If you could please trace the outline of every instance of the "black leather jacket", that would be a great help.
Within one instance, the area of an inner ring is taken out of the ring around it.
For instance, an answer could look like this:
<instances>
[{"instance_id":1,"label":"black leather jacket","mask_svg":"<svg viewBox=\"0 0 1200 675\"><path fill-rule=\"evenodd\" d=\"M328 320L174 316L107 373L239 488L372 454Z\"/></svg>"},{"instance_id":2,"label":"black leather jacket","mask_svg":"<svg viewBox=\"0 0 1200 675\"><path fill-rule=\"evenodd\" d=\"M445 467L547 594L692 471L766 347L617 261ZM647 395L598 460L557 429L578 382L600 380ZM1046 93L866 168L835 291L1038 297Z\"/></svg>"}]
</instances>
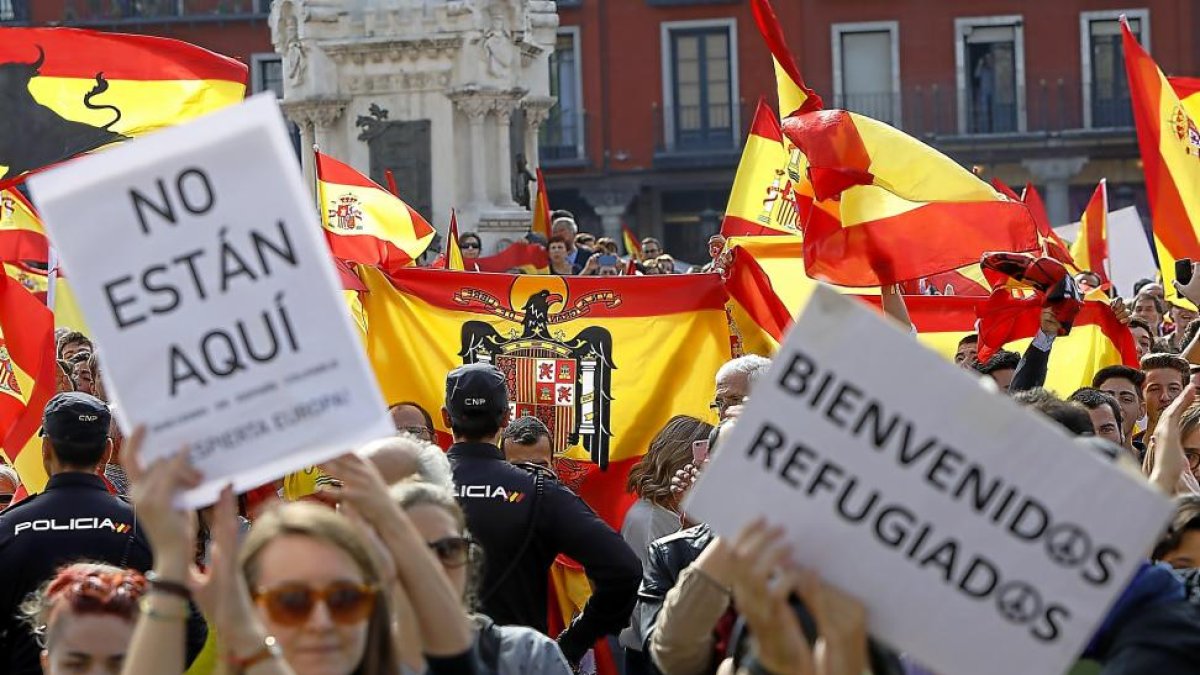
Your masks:
<instances>
[{"instance_id":1,"label":"black leather jacket","mask_svg":"<svg viewBox=\"0 0 1200 675\"><path fill-rule=\"evenodd\" d=\"M701 552L716 538L707 524L701 524L658 539L650 544L636 605L633 613L635 636L642 646L643 652L648 653L650 639L666 595L676 583L681 572L700 556Z\"/></svg>"}]
</instances>

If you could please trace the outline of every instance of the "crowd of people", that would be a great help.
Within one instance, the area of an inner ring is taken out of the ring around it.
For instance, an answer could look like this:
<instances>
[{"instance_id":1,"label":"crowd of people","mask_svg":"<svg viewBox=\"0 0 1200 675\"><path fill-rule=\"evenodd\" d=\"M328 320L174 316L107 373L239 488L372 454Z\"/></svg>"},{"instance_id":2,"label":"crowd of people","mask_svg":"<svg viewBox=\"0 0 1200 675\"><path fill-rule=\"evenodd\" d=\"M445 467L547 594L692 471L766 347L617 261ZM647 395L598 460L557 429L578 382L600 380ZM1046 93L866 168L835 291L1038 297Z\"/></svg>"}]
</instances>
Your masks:
<instances>
[{"instance_id":1,"label":"crowd of people","mask_svg":"<svg viewBox=\"0 0 1200 675\"><path fill-rule=\"evenodd\" d=\"M555 473L562 450L536 417L511 418L505 376L491 364L467 364L448 373L441 411L402 401L388 409L396 433L307 472L315 490L299 490L300 473L237 496L227 489L213 506L194 512L176 509L174 498L201 480L184 450L147 465L139 429L125 439L115 423L92 342L78 331L58 335L59 390L44 409L42 430L46 488L0 513L0 672L16 675L222 673L325 675L412 673L591 673L598 648L610 650L624 675L732 673L848 675L927 672L921 665L867 635L867 611L851 589L833 588L797 564L777 522L758 521L726 539L682 511L683 498L722 443L772 361L760 356L738 356L714 374L710 420L674 416L658 431L625 486L634 501L618 530L606 523ZM1101 453L1178 500L1177 513L1084 652L1096 673L1200 673L1200 411L1195 374L1200 367L1200 322L1188 308L1165 302L1162 285L1148 281L1136 287L1132 303L1115 298L1111 305L1136 342L1141 367L1107 366L1085 387L1062 399L1043 388L1059 326L1052 310L1043 313L1041 331L1023 354L1002 351L980 363L974 334L960 341L955 361L997 390L1057 422L1079 439L1080 451ZM583 567L592 588L587 602L563 630L550 634L550 570L563 555ZM550 244L552 265L575 274L605 274L611 241L583 239L562 219ZM22 478L7 465L0 468L0 500L12 501ZM897 321L908 323L902 295L888 292L882 308ZM440 415L454 438L449 448L437 447L434 415ZM644 261L664 260L658 241L644 240ZM1200 273L1179 295L1200 302ZM463 253L479 250L479 238L462 234Z\"/></svg>"},{"instance_id":2,"label":"crowd of people","mask_svg":"<svg viewBox=\"0 0 1200 675\"><path fill-rule=\"evenodd\" d=\"M659 239L652 237L641 238L639 249L622 255L617 241L610 237L597 237L590 233L580 231L574 216L570 211L560 209L551 212L551 235L548 240L536 234L526 235L529 241L546 247L549 262L548 273L563 276L577 275L594 276L648 275L719 271L726 240L721 234L712 235L708 241L709 262L702 265L688 266L667 253ZM458 235L457 242L466 266L471 270L471 261L483 256L483 245L480 236L473 232L465 232ZM513 243L509 240L500 240L497 253ZM509 272L522 274L522 268L511 268Z\"/></svg>"}]
</instances>

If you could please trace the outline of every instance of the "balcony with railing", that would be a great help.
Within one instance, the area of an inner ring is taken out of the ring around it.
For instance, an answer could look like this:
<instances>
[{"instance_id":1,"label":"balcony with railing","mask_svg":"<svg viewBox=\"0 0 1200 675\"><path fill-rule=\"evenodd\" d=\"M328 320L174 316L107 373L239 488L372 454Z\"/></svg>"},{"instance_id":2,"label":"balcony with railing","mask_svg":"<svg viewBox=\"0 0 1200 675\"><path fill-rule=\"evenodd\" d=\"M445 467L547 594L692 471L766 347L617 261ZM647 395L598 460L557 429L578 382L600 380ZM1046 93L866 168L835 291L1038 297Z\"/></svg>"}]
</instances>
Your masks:
<instances>
[{"instance_id":1,"label":"balcony with railing","mask_svg":"<svg viewBox=\"0 0 1200 675\"><path fill-rule=\"evenodd\" d=\"M30 10L31 0L0 0L0 23L7 24L17 24L28 23L30 20Z\"/></svg>"},{"instance_id":2,"label":"balcony with railing","mask_svg":"<svg viewBox=\"0 0 1200 675\"><path fill-rule=\"evenodd\" d=\"M860 94L832 97L833 106L854 111L893 125L916 137L943 147L984 147L1003 148L1006 144L1014 150L1049 143L1134 143L1133 118L1128 91L1110 85L1089 85L1086 93L1078 78L1032 78L1025 86L983 95L969 90L959 90L954 82L920 84L903 87L900 93Z\"/></svg>"},{"instance_id":3,"label":"balcony with railing","mask_svg":"<svg viewBox=\"0 0 1200 675\"><path fill-rule=\"evenodd\" d=\"M271 0L67 0L65 4L63 22L72 25L107 25L133 23L162 23L185 22L232 21L266 18L270 13Z\"/></svg>"},{"instance_id":4,"label":"balcony with railing","mask_svg":"<svg viewBox=\"0 0 1200 675\"><path fill-rule=\"evenodd\" d=\"M542 165L549 167L581 166L587 164L586 145L587 113L582 111L574 112L570 111L564 112L556 105L551 109L548 117L540 129L538 139L539 158Z\"/></svg>"}]
</instances>

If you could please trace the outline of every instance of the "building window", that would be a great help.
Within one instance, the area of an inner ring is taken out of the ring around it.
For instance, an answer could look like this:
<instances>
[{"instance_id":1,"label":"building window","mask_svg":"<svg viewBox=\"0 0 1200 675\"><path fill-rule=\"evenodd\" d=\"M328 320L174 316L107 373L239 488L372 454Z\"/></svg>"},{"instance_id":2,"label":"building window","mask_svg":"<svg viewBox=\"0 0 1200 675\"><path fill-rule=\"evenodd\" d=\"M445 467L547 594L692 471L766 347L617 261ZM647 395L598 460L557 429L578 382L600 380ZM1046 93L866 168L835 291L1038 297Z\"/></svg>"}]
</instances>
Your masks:
<instances>
[{"instance_id":1,"label":"building window","mask_svg":"<svg viewBox=\"0 0 1200 675\"><path fill-rule=\"evenodd\" d=\"M1132 33L1142 45L1148 47L1149 29L1148 9L1118 12L1081 12L1081 52L1084 111L1084 127L1092 128L1133 127L1132 110L1125 67L1119 16L1126 13Z\"/></svg>"},{"instance_id":2,"label":"building window","mask_svg":"<svg viewBox=\"0 0 1200 675\"><path fill-rule=\"evenodd\" d=\"M899 124L901 106L898 40L898 21L833 24L832 36L835 107L853 111L893 125Z\"/></svg>"},{"instance_id":3,"label":"building window","mask_svg":"<svg viewBox=\"0 0 1200 675\"><path fill-rule=\"evenodd\" d=\"M738 110L735 105L736 79L736 52L735 27L731 19L711 22L677 22L664 24L664 115L666 148L670 150L689 151L733 148L737 139Z\"/></svg>"},{"instance_id":4,"label":"building window","mask_svg":"<svg viewBox=\"0 0 1200 675\"><path fill-rule=\"evenodd\" d=\"M0 0L0 22L22 22L29 21L29 7L28 0Z\"/></svg>"},{"instance_id":5,"label":"building window","mask_svg":"<svg viewBox=\"0 0 1200 675\"><path fill-rule=\"evenodd\" d=\"M253 93L260 93L266 91L273 91L278 99L284 99L283 66L281 56L274 54L257 54L252 56L253 71L251 84Z\"/></svg>"},{"instance_id":6,"label":"building window","mask_svg":"<svg viewBox=\"0 0 1200 675\"><path fill-rule=\"evenodd\" d=\"M1006 133L1025 131L1025 106L1023 32L1021 16L1006 16L963 19L955 19L957 39L956 49L959 107L959 127L961 132L975 134Z\"/></svg>"},{"instance_id":7,"label":"building window","mask_svg":"<svg viewBox=\"0 0 1200 675\"><path fill-rule=\"evenodd\" d=\"M555 161L581 159L584 154L584 139L582 97L579 56L579 27L571 27L558 32L554 53L550 57L550 92L557 100L539 134L539 156L542 161Z\"/></svg>"}]
</instances>

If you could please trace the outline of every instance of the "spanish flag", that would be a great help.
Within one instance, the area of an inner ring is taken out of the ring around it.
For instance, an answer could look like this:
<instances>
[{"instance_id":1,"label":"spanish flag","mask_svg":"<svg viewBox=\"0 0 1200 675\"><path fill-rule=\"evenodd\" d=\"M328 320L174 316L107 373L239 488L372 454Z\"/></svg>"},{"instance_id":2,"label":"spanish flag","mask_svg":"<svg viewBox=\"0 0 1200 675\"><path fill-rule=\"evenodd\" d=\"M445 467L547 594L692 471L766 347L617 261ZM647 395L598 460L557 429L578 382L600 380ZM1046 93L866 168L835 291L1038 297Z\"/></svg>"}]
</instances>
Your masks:
<instances>
[{"instance_id":1,"label":"spanish flag","mask_svg":"<svg viewBox=\"0 0 1200 675\"><path fill-rule=\"evenodd\" d=\"M742 236L767 235L798 235L799 194L807 166L803 155L790 142L786 142L777 116L765 101L760 100L745 144L721 227L721 232L726 238Z\"/></svg>"},{"instance_id":2,"label":"spanish flag","mask_svg":"<svg viewBox=\"0 0 1200 675\"><path fill-rule=\"evenodd\" d=\"M1184 77L1169 77L1168 81L1183 105L1189 116L1193 120L1200 119L1200 78Z\"/></svg>"},{"instance_id":3,"label":"spanish flag","mask_svg":"<svg viewBox=\"0 0 1200 675\"><path fill-rule=\"evenodd\" d=\"M801 311L817 282L807 278L799 265L784 265L789 250L759 244L763 237L734 241L735 250L727 284L732 306L731 312L746 352L770 356L774 354L796 315ZM1118 321L1106 303L1087 301L1076 318L1070 334L1056 339L1051 354L1046 387L1064 397L1090 383L1096 371L1110 365L1136 363L1136 352L1130 331ZM976 332L977 308L987 301L987 297L938 295L906 296L904 300L920 342L952 362L959 340ZM1004 348L1023 353L1038 329L1036 321L1030 323L1026 317L1014 329L1014 338ZM837 288L842 292L851 292L862 301L879 308L882 302L876 290Z\"/></svg>"},{"instance_id":4,"label":"spanish flag","mask_svg":"<svg viewBox=\"0 0 1200 675\"><path fill-rule=\"evenodd\" d=\"M1108 272L1109 260L1107 240L1107 216L1108 208L1106 185L1106 180L1101 179L1081 218L1079 231L1075 242L1072 246L1070 253L1078 269L1092 272L1100 278L1103 289L1110 285L1110 277Z\"/></svg>"},{"instance_id":5,"label":"spanish flag","mask_svg":"<svg viewBox=\"0 0 1200 675\"><path fill-rule=\"evenodd\" d=\"M987 251L1032 251L1039 247L1036 225L1026 206L1001 193L941 153L886 124L845 110L815 111L784 120L783 132L806 157L813 196L810 203L801 200L806 269L811 277L844 286L883 286L937 274L974 263Z\"/></svg>"},{"instance_id":6,"label":"spanish flag","mask_svg":"<svg viewBox=\"0 0 1200 675\"><path fill-rule=\"evenodd\" d=\"M443 407L445 374L462 363L492 362L508 376L511 414L537 416L551 429L555 449L578 466L582 495L587 498L590 484L601 484L603 499L590 501L603 518L618 523L628 501L621 478L645 451L653 437L673 415L684 414L711 421L709 405L716 370L731 356L724 290L718 275L622 277L571 277L486 274L411 268L394 274L391 283L380 273L359 267L368 289L365 304L368 321L368 353L387 401L412 400L432 411ZM448 433L437 418L438 430Z\"/></svg>"},{"instance_id":7,"label":"spanish flag","mask_svg":"<svg viewBox=\"0 0 1200 675\"><path fill-rule=\"evenodd\" d=\"M48 262L49 244L44 228L32 205L18 190L14 188L0 191L0 260L14 262L35 262L44 264Z\"/></svg>"},{"instance_id":8,"label":"spanish flag","mask_svg":"<svg viewBox=\"0 0 1200 675\"><path fill-rule=\"evenodd\" d=\"M55 394L57 367L54 339L54 318L49 308L7 275L0 275L0 332L4 345L0 350L0 396L5 426L0 428L0 439L5 457L17 470L22 480L24 492L30 494L41 491L47 479L42 462L38 432L45 403Z\"/></svg>"},{"instance_id":9,"label":"spanish flag","mask_svg":"<svg viewBox=\"0 0 1200 675\"><path fill-rule=\"evenodd\" d=\"M1168 302L1189 307L1190 303L1174 290L1175 261L1183 258L1200 259L1200 190L1200 131L1195 120L1152 58L1141 46L1123 20L1122 28L1125 63L1152 218L1152 227L1160 272Z\"/></svg>"},{"instance_id":10,"label":"spanish flag","mask_svg":"<svg viewBox=\"0 0 1200 675\"><path fill-rule=\"evenodd\" d=\"M0 67L5 71L5 122L7 129L0 141L0 164L5 170L0 179L10 179L85 152L190 120L244 99L248 70L246 65L188 43L165 38L64 28L0 28Z\"/></svg>"},{"instance_id":11,"label":"spanish flag","mask_svg":"<svg viewBox=\"0 0 1200 675\"><path fill-rule=\"evenodd\" d=\"M46 303L49 286L48 273L38 269L19 262L4 262L3 266L7 277L15 281L42 303Z\"/></svg>"},{"instance_id":12,"label":"spanish flag","mask_svg":"<svg viewBox=\"0 0 1200 675\"><path fill-rule=\"evenodd\" d=\"M458 240L459 236L455 212L452 210L444 251L430 267L438 269L445 269L461 271L465 270L464 260Z\"/></svg>"},{"instance_id":13,"label":"spanish flag","mask_svg":"<svg viewBox=\"0 0 1200 675\"><path fill-rule=\"evenodd\" d=\"M545 179L541 169L536 168L536 191L532 211L532 217L531 232L541 236L548 242L551 236L551 212L549 204Z\"/></svg>"},{"instance_id":14,"label":"spanish flag","mask_svg":"<svg viewBox=\"0 0 1200 675\"><path fill-rule=\"evenodd\" d=\"M787 46L781 27L769 0L752 0L751 4L756 26L771 52L777 87L777 93L780 113L783 118L799 113L822 109L823 105L822 99L814 91L807 87L800 73L795 60Z\"/></svg>"},{"instance_id":15,"label":"spanish flag","mask_svg":"<svg viewBox=\"0 0 1200 675\"><path fill-rule=\"evenodd\" d=\"M418 213L397 197L347 165L321 153L316 153L317 163L318 192L322 223L333 257L346 261L374 266L390 274L410 265L428 248L435 234L434 228Z\"/></svg>"},{"instance_id":16,"label":"spanish flag","mask_svg":"<svg viewBox=\"0 0 1200 675\"><path fill-rule=\"evenodd\" d=\"M632 260L640 262L642 257L640 242L634 233L630 230L628 226L623 223L622 228L623 245L625 246L627 256Z\"/></svg>"}]
</instances>

